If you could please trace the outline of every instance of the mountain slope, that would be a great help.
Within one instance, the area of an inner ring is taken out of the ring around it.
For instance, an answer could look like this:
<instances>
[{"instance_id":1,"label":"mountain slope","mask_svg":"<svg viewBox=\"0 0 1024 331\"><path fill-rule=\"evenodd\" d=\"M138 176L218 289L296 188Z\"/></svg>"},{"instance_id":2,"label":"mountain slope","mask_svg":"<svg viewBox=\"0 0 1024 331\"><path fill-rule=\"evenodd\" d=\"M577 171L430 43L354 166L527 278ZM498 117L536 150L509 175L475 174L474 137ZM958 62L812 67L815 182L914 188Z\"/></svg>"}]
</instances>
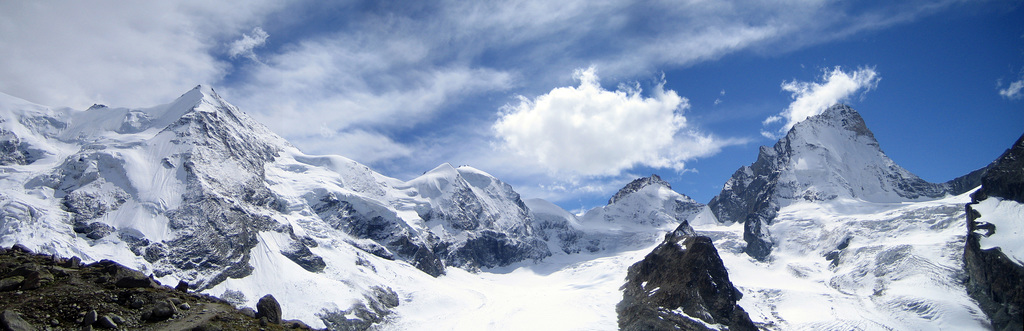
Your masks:
<instances>
[{"instance_id":1,"label":"mountain slope","mask_svg":"<svg viewBox=\"0 0 1024 331\"><path fill-rule=\"evenodd\" d=\"M253 305L258 297L270 292L300 318L314 325L364 327L381 321L393 306L391 285L397 277L429 277L444 274L446 265L477 269L549 257L548 243L534 229L528 208L511 187L478 170L445 165L409 182L388 178L344 157L306 155L218 96L211 88L197 87L167 105L141 109L110 108L99 104L84 111L51 108L0 95L0 187L0 244L21 243L36 251L91 260L111 259L153 275L164 282L188 281L195 289L235 298L236 304Z\"/></svg>"},{"instance_id":2,"label":"mountain slope","mask_svg":"<svg viewBox=\"0 0 1024 331\"><path fill-rule=\"evenodd\" d=\"M687 196L674 192L669 184L656 175L640 178L629 183L617 192L609 201L608 205L594 208L586 212L581 219L581 228L588 234L589 250L605 249L614 249L619 246L627 247L660 242L662 233L673 231L680 223L692 220L706 207Z\"/></svg>"},{"instance_id":3,"label":"mountain slope","mask_svg":"<svg viewBox=\"0 0 1024 331\"><path fill-rule=\"evenodd\" d=\"M757 159L752 165L740 167L725 184L720 194L712 199L709 206L719 221L729 224L737 222L744 224L744 239L747 243L747 253L758 259L766 259L772 250L773 236L769 230L780 208L802 201L831 201L841 199L853 199L880 203L934 199L962 193L977 186L976 180L980 172L943 184L928 183L896 164L884 154L874 136L858 113L850 107L840 104L831 107L819 114L797 124L771 148L762 146Z\"/></svg>"}]
</instances>

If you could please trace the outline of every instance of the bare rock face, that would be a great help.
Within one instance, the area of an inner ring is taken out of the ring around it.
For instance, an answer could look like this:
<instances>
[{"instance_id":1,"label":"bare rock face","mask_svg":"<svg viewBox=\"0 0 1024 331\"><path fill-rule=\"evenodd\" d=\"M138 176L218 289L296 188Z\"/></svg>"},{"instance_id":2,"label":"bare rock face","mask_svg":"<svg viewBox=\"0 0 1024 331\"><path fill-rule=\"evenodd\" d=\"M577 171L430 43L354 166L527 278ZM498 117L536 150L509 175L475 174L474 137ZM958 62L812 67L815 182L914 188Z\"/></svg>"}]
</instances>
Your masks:
<instances>
[{"instance_id":1,"label":"bare rock face","mask_svg":"<svg viewBox=\"0 0 1024 331\"><path fill-rule=\"evenodd\" d=\"M626 283L623 287L623 300L616 306L620 330L712 330L708 325L724 326L731 330L757 330L747 314L737 303L742 294L729 281L728 273L710 238L696 235L692 228L685 221L674 231L666 235L665 241L639 262L629 268Z\"/></svg>"},{"instance_id":2,"label":"bare rock face","mask_svg":"<svg viewBox=\"0 0 1024 331\"><path fill-rule=\"evenodd\" d=\"M982 309L989 317L995 330L1024 330L1024 267L1010 259L998 248L981 249L980 242L982 237L997 233L1001 229L990 223L979 221L983 215L971 206L984 200L994 198L1024 203L1024 134L1013 146L995 161L981 179L982 187L972 195L972 203L967 205L967 235L964 256L965 268L968 278L967 286L968 292L978 302ZM999 222L1024 222L1024 215L1020 215L1016 220L999 220Z\"/></svg>"}]
</instances>

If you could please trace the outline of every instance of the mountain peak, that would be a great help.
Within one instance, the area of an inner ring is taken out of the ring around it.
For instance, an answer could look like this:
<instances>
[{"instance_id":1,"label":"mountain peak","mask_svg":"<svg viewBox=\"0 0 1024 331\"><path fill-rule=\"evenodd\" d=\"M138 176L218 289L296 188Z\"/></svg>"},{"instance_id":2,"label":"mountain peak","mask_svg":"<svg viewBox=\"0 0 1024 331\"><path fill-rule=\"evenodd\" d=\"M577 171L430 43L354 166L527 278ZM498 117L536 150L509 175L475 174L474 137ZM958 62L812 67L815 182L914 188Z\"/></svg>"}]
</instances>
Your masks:
<instances>
[{"instance_id":1,"label":"mountain peak","mask_svg":"<svg viewBox=\"0 0 1024 331\"><path fill-rule=\"evenodd\" d=\"M845 104L838 103L829 107L820 114L812 116L805 120L795 125L790 131L795 131L799 132L808 130L811 127L828 127L852 132L859 136L869 137L871 141L875 141L874 135L867 127L866 123L857 111Z\"/></svg>"},{"instance_id":2,"label":"mountain peak","mask_svg":"<svg viewBox=\"0 0 1024 331\"><path fill-rule=\"evenodd\" d=\"M745 222L745 239L748 243L747 252L757 258L764 258L770 253L772 240L768 229L780 208L796 201L828 201L840 198L848 198L872 202L899 202L942 197L950 192L949 185L929 183L898 165L886 155L858 112L846 105L838 104L797 124L772 147L763 146L755 163L738 169L725 185L721 193L709 203L718 220L726 223Z\"/></svg>"},{"instance_id":3,"label":"mountain peak","mask_svg":"<svg viewBox=\"0 0 1024 331\"><path fill-rule=\"evenodd\" d=\"M630 194L638 191L650 185L662 185L671 190L671 187L669 183L663 180L657 174L652 174L651 176L639 178L634 180L621 189L609 200L608 204L610 205Z\"/></svg>"}]
</instances>

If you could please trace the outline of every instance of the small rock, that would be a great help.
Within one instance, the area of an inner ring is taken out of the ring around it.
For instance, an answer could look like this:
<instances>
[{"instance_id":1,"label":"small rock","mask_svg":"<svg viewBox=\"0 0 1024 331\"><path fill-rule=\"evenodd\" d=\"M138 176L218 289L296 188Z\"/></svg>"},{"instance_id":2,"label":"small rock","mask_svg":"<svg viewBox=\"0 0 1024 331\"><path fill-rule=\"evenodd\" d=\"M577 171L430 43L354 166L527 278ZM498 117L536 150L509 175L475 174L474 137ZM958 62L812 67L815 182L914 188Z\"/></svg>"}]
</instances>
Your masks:
<instances>
[{"instance_id":1,"label":"small rock","mask_svg":"<svg viewBox=\"0 0 1024 331\"><path fill-rule=\"evenodd\" d=\"M262 317L267 317L267 322L280 325L282 313L280 305L276 299L272 295L268 294L260 299L257 304L257 318Z\"/></svg>"},{"instance_id":2,"label":"small rock","mask_svg":"<svg viewBox=\"0 0 1024 331\"><path fill-rule=\"evenodd\" d=\"M64 263L64 267L71 268L76 268L76 269L81 267L81 260L78 256L73 256Z\"/></svg>"},{"instance_id":3,"label":"small rock","mask_svg":"<svg viewBox=\"0 0 1024 331\"><path fill-rule=\"evenodd\" d=\"M109 316L105 315L100 317L98 321L99 325L100 326L105 328L116 329L118 326Z\"/></svg>"},{"instance_id":4,"label":"small rock","mask_svg":"<svg viewBox=\"0 0 1024 331\"><path fill-rule=\"evenodd\" d=\"M50 322L51 326L57 326L61 323L56 319L52 319Z\"/></svg>"},{"instance_id":5,"label":"small rock","mask_svg":"<svg viewBox=\"0 0 1024 331\"><path fill-rule=\"evenodd\" d=\"M189 304L187 303L181 303L178 307L179 309L184 310L190 310L191 308Z\"/></svg>"},{"instance_id":6,"label":"small rock","mask_svg":"<svg viewBox=\"0 0 1024 331\"><path fill-rule=\"evenodd\" d=\"M16 244L12 246L11 250L14 251L20 251L25 253L32 254L33 252L25 246L21 244Z\"/></svg>"},{"instance_id":7,"label":"small rock","mask_svg":"<svg viewBox=\"0 0 1024 331\"><path fill-rule=\"evenodd\" d=\"M311 330L312 328L303 322L299 320L287 320L282 322L283 326L287 329Z\"/></svg>"},{"instance_id":8,"label":"small rock","mask_svg":"<svg viewBox=\"0 0 1024 331\"><path fill-rule=\"evenodd\" d=\"M176 291L185 292L187 293L189 289L189 285L186 281L182 280L175 286Z\"/></svg>"},{"instance_id":9,"label":"small rock","mask_svg":"<svg viewBox=\"0 0 1024 331\"><path fill-rule=\"evenodd\" d=\"M175 314L175 307L166 301L159 301L145 308L141 315L142 319L147 321L154 322L165 320L171 317Z\"/></svg>"},{"instance_id":10,"label":"small rock","mask_svg":"<svg viewBox=\"0 0 1024 331\"><path fill-rule=\"evenodd\" d=\"M98 319L98 313L94 310L92 310L87 313L86 314L82 322L83 325L91 325L95 323Z\"/></svg>"},{"instance_id":11,"label":"small rock","mask_svg":"<svg viewBox=\"0 0 1024 331\"><path fill-rule=\"evenodd\" d=\"M14 276L8 277L0 280L0 291L8 291L15 290L19 288L23 282L25 278L22 276Z\"/></svg>"},{"instance_id":12,"label":"small rock","mask_svg":"<svg viewBox=\"0 0 1024 331\"><path fill-rule=\"evenodd\" d=\"M22 288L27 290L31 290L38 289L41 285L41 279L39 271L29 271L26 275L22 284Z\"/></svg>"},{"instance_id":13,"label":"small rock","mask_svg":"<svg viewBox=\"0 0 1024 331\"><path fill-rule=\"evenodd\" d=\"M219 331L223 330L220 326L208 324L203 324L201 325L196 327L191 330L193 331Z\"/></svg>"},{"instance_id":14,"label":"small rock","mask_svg":"<svg viewBox=\"0 0 1024 331\"><path fill-rule=\"evenodd\" d=\"M0 315L0 324L5 330L20 331L24 331L35 330L35 328L21 317L18 313L12 310L4 310Z\"/></svg>"},{"instance_id":15,"label":"small rock","mask_svg":"<svg viewBox=\"0 0 1024 331\"><path fill-rule=\"evenodd\" d=\"M122 267L117 270L115 278L115 286L122 288L137 288L156 287L155 283L147 276L141 272Z\"/></svg>"},{"instance_id":16,"label":"small rock","mask_svg":"<svg viewBox=\"0 0 1024 331\"><path fill-rule=\"evenodd\" d=\"M143 307L145 304L145 302L142 298L138 297L134 297L129 300L128 305L129 307L133 309L137 309Z\"/></svg>"},{"instance_id":17,"label":"small rock","mask_svg":"<svg viewBox=\"0 0 1024 331\"><path fill-rule=\"evenodd\" d=\"M177 306L181 304L182 302L180 299L172 297L169 300L171 304Z\"/></svg>"},{"instance_id":18,"label":"small rock","mask_svg":"<svg viewBox=\"0 0 1024 331\"><path fill-rule=\"evenodd\" d=\"M256 311L252 308L248 307L244 307L240 309L239 308L239 312L246 316L250 317L251 318L256 318Z\"/></svg>"},{"instance_id":19,"label":"small rock","mask_svg":"<svg viewBox=\"0 0 1024 331\"><path fill-rule=\"evenodd\" d=\"M124 323L125 322L123 318L118 315L114 314L109 314L111 315L108 315L113 322L119 325Z\"/></svg>"}]
</instances>

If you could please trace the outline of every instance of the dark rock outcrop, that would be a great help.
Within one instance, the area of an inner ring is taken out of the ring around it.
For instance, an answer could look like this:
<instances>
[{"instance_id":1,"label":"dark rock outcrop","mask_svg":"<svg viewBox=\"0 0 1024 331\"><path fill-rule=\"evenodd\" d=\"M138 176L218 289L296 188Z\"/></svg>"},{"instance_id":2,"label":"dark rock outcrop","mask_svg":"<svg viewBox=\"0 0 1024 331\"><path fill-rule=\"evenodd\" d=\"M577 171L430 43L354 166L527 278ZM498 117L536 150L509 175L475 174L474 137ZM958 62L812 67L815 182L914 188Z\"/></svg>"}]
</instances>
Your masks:
<instances>
[{"instance_id":1,"label":"dark rock outcrop","mask_svg":"<svg viewBox=\"0 0 1024 331\"><path fill-rule=\"evenodd\" d=\"M623 287L623 300L617 305L618 325L621 330L711 330L706 324L724 326L731 330L757 330L747 314L737 303L742 293L731 284L726 269L710 238L696 235L693 229L685 221L674 231L666 235L665 240L642 260L629 268L626 283Z\"/></svg>"},{"instance_id":2,"label":"dark rock outcrop","mask_svg":"<svg viewBox=\"0 0 1024 331\"><path fill-rule=\"evenodd\" d=\"M968 292L979 304L982 309L989 317L995 330L1024 330L1024 267L1010 259L999 248L981 249L980 241L983 236L989 236L1000 231L994 224L976 221L984 216L971 206L987 199L996 198L1024 203L1024 134L1015 144L995 161L981 179L982 187L972 195L972 203L966 206L967 218L967 235L964 256L965 268L968 278L967 286ZM1019 215L1017 219L998 221L1003 222L1024 222L1024 215Z\"/></svg>"}]
</instances>

